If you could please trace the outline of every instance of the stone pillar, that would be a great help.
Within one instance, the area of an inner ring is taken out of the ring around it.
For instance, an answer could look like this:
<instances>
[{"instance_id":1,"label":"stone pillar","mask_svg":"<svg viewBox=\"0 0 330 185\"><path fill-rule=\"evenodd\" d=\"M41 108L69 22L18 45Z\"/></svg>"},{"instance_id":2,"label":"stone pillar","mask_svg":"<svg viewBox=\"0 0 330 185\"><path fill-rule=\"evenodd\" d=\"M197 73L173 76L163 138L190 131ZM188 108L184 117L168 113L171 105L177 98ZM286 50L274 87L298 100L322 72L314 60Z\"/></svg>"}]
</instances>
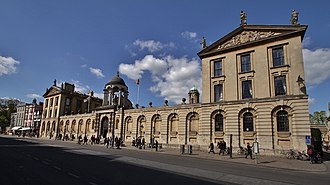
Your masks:
<instances>
[{"instance_id":1,"label":"stone pillar","mask_svg":"<svg viewBox=\"0 0 330 185\"><path fill-rule=\"evenodd\" d=\"M104 106L108 105L108 101L109 93L107 89L102 90L104 91L104 93L103 106Z\"/></svg>"},{"instance_id":2,"label":"stone pillar","mask_svg":"<svg viewBox=\"0 0 330 185\"><path fill-rule=\"evenodd\" d=\"M110 91L110 105L113 105L114 97L114 93L112 89Z\"/></svg>"}]
</instances>

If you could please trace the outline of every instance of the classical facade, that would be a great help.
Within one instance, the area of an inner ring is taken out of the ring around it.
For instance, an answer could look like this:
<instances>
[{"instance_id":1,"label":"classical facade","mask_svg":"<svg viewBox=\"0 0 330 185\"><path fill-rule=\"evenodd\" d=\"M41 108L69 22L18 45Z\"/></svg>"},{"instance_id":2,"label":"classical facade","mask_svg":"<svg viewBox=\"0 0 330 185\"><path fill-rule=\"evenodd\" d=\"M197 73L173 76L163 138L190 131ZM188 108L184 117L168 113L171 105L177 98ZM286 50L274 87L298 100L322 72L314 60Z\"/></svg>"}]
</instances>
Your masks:
<instances>
[{"instance_id":1,"label":"classical facade","mask_svg":"<svg viewBox=\"0 0 330 185\"><path fill-rule=\"evenodd\" d=\"M93 131L90 130L94 128L95 120L93 116L92 110L102 105L102 100L98 98L93 96L93 92L91 91L87 95L75 91L75 85L67 83L62 83L60 87L56 85L56 79L53 85L48 89L47 87L45 94L43 95L44 99L44 106L42 116L42 121L39 133L41 137L47 137L60 136L58 135L64 136L68 135L72 138L79 135L86 134Z\"/></svg>"},{"instance_id":2,"label":"classical facade","mask_svg":"<svg viewBox=\"0 0 330 185\"><path fill-rule=\"evenodd\" d=\"M61 122L69 125L64 128L72 127L76 128L76 121L81 120L82 126L89 127L87 123L93 122L92 129L85 129L88 136L94 134L101 137L119 137L129 144L134 139L140 137L151 143L156 140L165 147L177 147L182 144L191 145L196 149L206 150L209 144L224 140L228 143L231 136L233 147L245 146L247 142L252 142L256 140L260 143L260 151L265 154L277 154L284 150L291 149L306 150L305 136L310 136L308 105L308 98L304 81L304 70L302 50L302 42L307 26L296 23L289 25L247 25L246 20L238 28L208 46L204 38L202 49L198 54L202 63L202 91L201 104L198 90L194 87L187 93L189 102L184 97L182 104L168 106L167 102L162 106L155 107L151 106L144 108L133 108L128 98L128 87L118 74L105 86L102 106L94 106L93 113L81 115L75 114L66 116L56 117L44 121L42 132L46 135L50 130L48 124L58 121L62 130ZM50 96L48 90L45 96L45 103ZM44 109L50 111L46 103ZM65 107L57 107L61 110L65 111Z\"/></svg>"}]
</instances>

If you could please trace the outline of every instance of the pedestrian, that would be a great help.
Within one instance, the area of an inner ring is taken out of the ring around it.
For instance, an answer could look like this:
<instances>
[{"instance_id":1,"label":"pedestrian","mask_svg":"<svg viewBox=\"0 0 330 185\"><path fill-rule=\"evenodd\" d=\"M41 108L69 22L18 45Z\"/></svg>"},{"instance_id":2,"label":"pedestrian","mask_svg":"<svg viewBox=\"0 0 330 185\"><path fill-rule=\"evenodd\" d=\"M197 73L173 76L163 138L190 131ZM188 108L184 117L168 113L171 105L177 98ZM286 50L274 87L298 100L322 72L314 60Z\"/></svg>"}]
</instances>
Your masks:
<instances>
[{"instance_id":1,"label":"pedestrian","mask_svg":"<svg viewBox=\"0 0 330 185\"><path fill-rule=\"evenodd\" d=\"M87 145L88 139L86 134L84 137L84 143L82 143Z\"/></svg>"},{"instance_id":2,"label":"pedestrian","mask_svg":"<svg viewBox=\"0 0 330 185\"><path fill-rule=\"evenodd\" d=\"M208 153L213 152L213 154L215 154L214 149L214 144L211 142L209 146L209 150Z\"/></svg>"},{"instance_id":3,"label":"pedestrian","mask_svg":"<svg viewBox=\"0 0 330 185\"><path fill-rule=\"evenodd\" d=\"M225 153L227 146L226 148L226 143L223 139L222 148L222 155L225 155Z\"/></svg>"},{"instance_id":4,"label":"pedestrian","mask_svg":"<svg viewBox=\"0 0 330 185\"><path fill-rule=\"evenodd\" d=\"M218 141L219 154L219 156L222 152L223 146L223 141L222 139L219 143Z\"/></svg>"},{"instance_id":5,"label":"pedestrian","mask_svg":"<svg viewBox=\"0 0 330 185\"><path fill-rule=\"evenodd\" d=\"M155 141L156 153L158 150L158 141L157 140Z\"/></svg>"},{"instance_id":6,"label":"pedestrian","mask_svg":"<svg viewBox=\"0 0 330 185\"><path fill-rule=\"evenodd\" d=\"M121 138L119 137L117 140L117 149L120 149L121 142Z\"/></svg>"},{"instance_id":7,"label":"pedestrian","mask_svg":"<svg viewBox=\"0 0 330 185\"><path fill-rule=\"evenodd\" d=\"M78 144L81 144L82 140L82 136L80 135L79 134L78 140Z\"/></svg>"},{"instance_id":8,"label":"pedestrian","mask_svg":"<svg viewBox=\"0 0 330 185\"><path fill-rule=\"evenodd\" d=\"M143 149L145 149L145 137L144 139L143 137L142 142Z\"/></svg>"},{"instance_id":9,"label":"pedestrian","mask_svg":"<svg viewBox=\"0 0 330 185\"><path fill-rule=\"evenodd\" d=\"M250 156L251 160L252 158L252 148L249 143L248 141L247 146L247 152L245 154L245 158L247 158L247 156Z\"/></svg>"},{"instance_id":10,"label":"pedestrian","mask_svg":"<svg viewBox=\"0 0 330 185\"><path fill-rule=\"evenodd\" d=\"M106 140L106 147L109 148L110 140L109 136Z\"/></svg>"}]
</instances>

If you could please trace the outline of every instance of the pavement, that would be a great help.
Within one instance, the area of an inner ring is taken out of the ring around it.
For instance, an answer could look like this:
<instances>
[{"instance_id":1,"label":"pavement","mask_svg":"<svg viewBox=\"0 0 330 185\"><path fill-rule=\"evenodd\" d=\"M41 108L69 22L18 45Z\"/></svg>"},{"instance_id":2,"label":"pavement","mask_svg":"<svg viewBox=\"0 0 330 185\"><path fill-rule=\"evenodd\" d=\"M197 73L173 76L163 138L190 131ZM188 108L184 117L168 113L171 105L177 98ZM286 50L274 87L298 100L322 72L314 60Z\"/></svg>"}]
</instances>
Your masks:
<instances>
[{"instance_id":1,"label":"pavement","mask_svg":"<svg viewBox=\"0 0 330 185\"><path fill-rule=\"evenodd\" d=\"M305 161L290 159L284 157L272 156L258 155L257 160L255 159L255 155L253 155L253 159L248 158L246 159L244 155L233 154L231 159L229 155L222 156L218 154L216 149L215 154L209 153L203 151L193 150L192 154L185 153L183 154L180 153L179 148L161 148L156 152L154 148L152 149L148 148L144 149L139 149L133 146L127 146L121 148L127 150L137 150L143 152L152 152L178 156L179 157L200 158L210 160L217 160L250 165L281 169L286 169L300 171L315 172L319 172L330 173L330 152L324 152L324 159L323 163L315 164L311 164L310 161ZM22 140L36 140L34 141L41 140L50 141L49 139L43 138L31 138L25 137L25 138L13 136L8 136L0 135L3 137L7 137L16 138ZM89 146L97 147L105 147L101 144L99 145L91 145ZM64 141L67 142L75 142L73 141Z\"/></svg>"},{"instance_id":2,"label":"pavement","mask_svg":"<svg viewBox=\"0 0 330 185\"><path fill-rule=\"evenodd\" d=\"M183 154L180 153L179 149L171 148L163 148L158 150L158 152L166 154L180 156L180 157L201 158L211 160L218 160L236 163L239 163L251 165L268 167L272 168L285 169L301 171L316 172L326 172L330 173L330 161L329 159L330 153L324 151L324 155L328 157L323 163L311 164L310 161L305 161L292 159L288 159L284 157L272 156L258 155L256 160L253 154L253 159L247 158L243 155L233 154L231 159L229 155L220 155L216 152L215 154L202 151L193 151L192 154L185 153ZM155 149L139 149L135 147L131 146L127 146L122 149L134 150L138 150L142 152L156 152Z\"/></svg>"}]
</instances>

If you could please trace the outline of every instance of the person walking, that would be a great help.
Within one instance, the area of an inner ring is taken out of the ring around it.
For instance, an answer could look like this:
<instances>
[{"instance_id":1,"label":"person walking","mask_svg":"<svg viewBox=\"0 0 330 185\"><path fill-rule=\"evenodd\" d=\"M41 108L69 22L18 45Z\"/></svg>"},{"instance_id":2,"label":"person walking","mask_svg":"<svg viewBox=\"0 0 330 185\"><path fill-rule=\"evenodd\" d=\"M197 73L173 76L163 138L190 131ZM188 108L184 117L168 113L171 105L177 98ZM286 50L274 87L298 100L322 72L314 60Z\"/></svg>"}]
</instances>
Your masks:
<instances>
[{"instance_id":1,"label":"person walking","mask_svg":"<svg viewBox=\"0 0 330 185\"><path fill-rule=\"evenodd\" d=\"M248 141L247 146L247 151L245 155L245 158L247 158L247 156L250 156L251 160L252 158L252 148L249 143Z\"/></svg>"},{"instance_id":2,"label":"person walking","mask_svg":"<svg viewBox=\"0 0 330 185\"><path fill-rule=\"evenodd\" d=\"M226 148L226 143L223 139L222 146L222 155L225 155L225 153L227 146Z\"/></svg>"},{"instance_id":3,"label":"person walking","mask_svg":"<svg viewBox=\"0 0 330 185\"><path fill-rule=\"evenodd\" d=\"M222 152L223 146L223 141L222 139L219 143L218 141L219 154L219 156Z\"/></svg>"},{"instance_id":4,"label":"person walking","mask_svg":"<svg viewBox=\"0 0 330 185\"><path fill-rule=\"evenodd\" d=\"M143 138L142 141L142 146L144 150L145 148L145 138Z\"/></svg>"},{"instance_id":5,"label":"person walking","mask_svg":"<svg viewBox=\"0 0 330 185\"><path fill-rule=\"evenodd\" d=\"M214 144L211 142L209 146L209 150L208 153L213 152L213 154L215 154L214 149Z\"/></svg>"},{"instance_id":6,"label":"person walking","mask_svg":"<svg viewBox=\"0 0 330 185\"><path fill-rule=\"evenodd\" d=\"M84 137L84 143L82 143L87 145L88 139L86 134Z\"/></svg>"},{"instance_id":7,"label":"person walking","mask_svg":"<svg viewBox=\"0 0 330 185\"><path fill-rule=\"evenodd\" d=\"M158 141L157 140L155 141L156 153L158 150Z\"/></svg>"}]
</instances>

